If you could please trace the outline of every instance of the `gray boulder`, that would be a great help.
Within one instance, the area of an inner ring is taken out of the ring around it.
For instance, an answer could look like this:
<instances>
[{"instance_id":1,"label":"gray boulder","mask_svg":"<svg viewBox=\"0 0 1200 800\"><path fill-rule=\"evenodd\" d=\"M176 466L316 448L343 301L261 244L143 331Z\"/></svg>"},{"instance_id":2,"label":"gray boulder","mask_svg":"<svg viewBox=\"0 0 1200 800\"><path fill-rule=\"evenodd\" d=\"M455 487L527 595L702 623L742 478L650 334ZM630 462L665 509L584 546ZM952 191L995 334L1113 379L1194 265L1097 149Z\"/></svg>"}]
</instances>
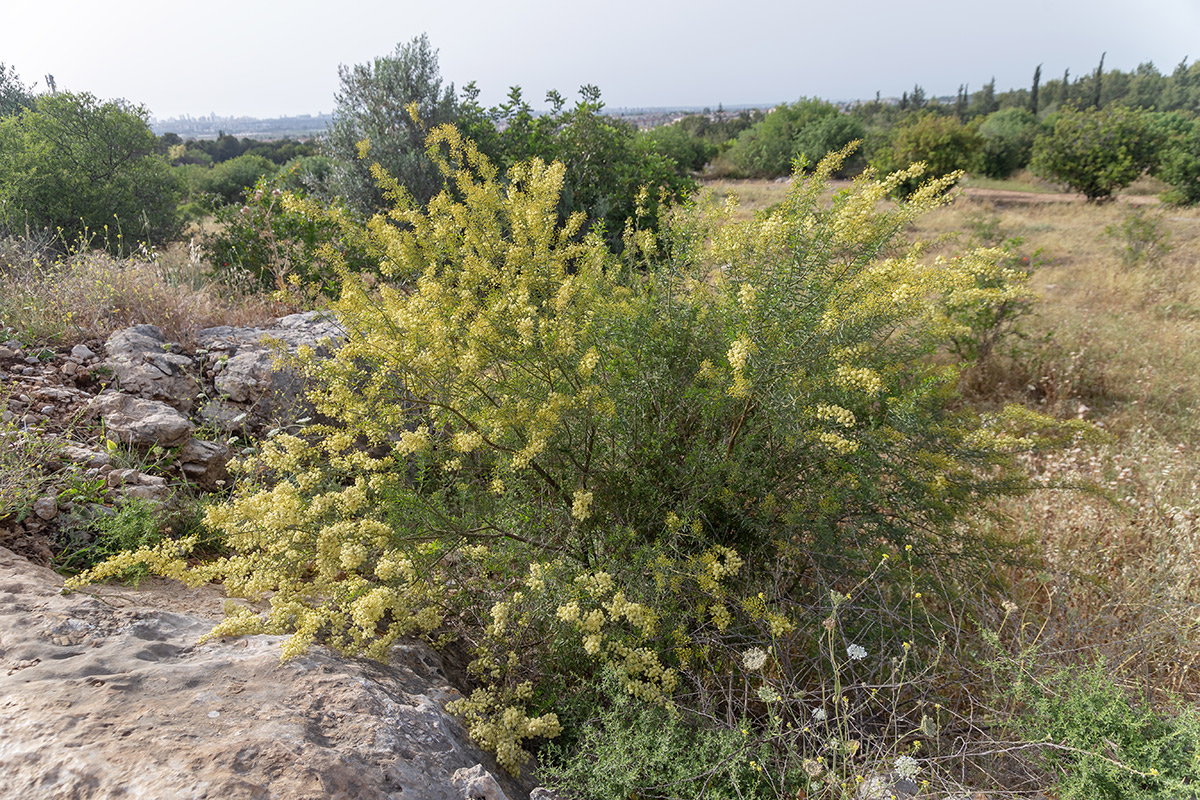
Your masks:
<instances>
[{"instance_id":1,"label":"gray boulder","mask_svg":"<svg viewBox=\"0 0 1200 800\"><path fill-rule=\"evenodd\" d=\"M192 423L181 413L165 403L153 400L147 400L120 393L105 393L95 397L88 405L88 415L102 417L108 434L125 444L148 448L156 444L165 447L174 447L182 445L190 438L193 428Z\"/></svg>"},{"instance_id":2,"label":"gray boulder","mask_svg":"<svg viewBox=\"0 0 1200 800\"><path fill-rule=\"evenodd\" d=\"M186 413L192 410L201 388L192 359L182 354L180 345L166 340L160 329L152 325L138 325L112 333L105 345L108 356L106 363L123 392L142 398L164 402Z\"/></svg>"},{"instance_id":3,"label":"gray boulder","mask_svg":"<svg viewBox=\"0 0 1200 800\"><path fill-rule=\"evenodd\" d=\"M337 322L319 311L281 317L274 326L263 328L240 328L223 326L201 330L196 339L207 352L207 370L211 375L218 398L204 404L200 412L207 422L225 430L244 428L257 432L272 424L288 423L312 413L304 397L305 380L302 374L287 362L302 347L310 347L319 355L329 355L344 341L345 332Z\"/></svg>"}]
</instances>

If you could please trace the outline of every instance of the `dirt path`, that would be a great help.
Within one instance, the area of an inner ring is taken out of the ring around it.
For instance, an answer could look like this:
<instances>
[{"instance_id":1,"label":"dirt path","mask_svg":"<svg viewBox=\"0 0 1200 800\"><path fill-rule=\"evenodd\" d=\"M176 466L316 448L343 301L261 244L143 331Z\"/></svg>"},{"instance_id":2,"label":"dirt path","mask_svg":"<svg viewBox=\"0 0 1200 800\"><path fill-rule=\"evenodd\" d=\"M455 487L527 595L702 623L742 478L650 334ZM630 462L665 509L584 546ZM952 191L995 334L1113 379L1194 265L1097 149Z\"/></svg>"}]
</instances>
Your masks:
<instances>
[{"instance_id":1,"label":"dirt path","mask_svg":"<svg viewBox=\"0 0 1200 800\"><path fill-rule=\"evenodd\" d=\"M989 201L1002 204L1070 203L1080 203L1085 202L1082 194L1072 193L1046 193L967 187L961 189L963 196L973 199ZM1115 198L1117 202L1133 205L1157 205L1161 201L1153 195L1124 195Z\"/></svg>"}]
</instances>

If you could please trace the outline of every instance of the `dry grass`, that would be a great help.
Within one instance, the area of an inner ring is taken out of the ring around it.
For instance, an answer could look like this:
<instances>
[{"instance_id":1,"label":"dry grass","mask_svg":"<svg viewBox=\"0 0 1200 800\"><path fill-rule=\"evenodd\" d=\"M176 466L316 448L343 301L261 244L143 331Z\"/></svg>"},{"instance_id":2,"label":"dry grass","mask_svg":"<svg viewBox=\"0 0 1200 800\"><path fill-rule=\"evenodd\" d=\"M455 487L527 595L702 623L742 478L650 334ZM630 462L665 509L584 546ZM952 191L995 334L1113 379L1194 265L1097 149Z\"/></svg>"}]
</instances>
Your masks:
<instances>
[{"instance_id":1,"label":"dry grass","mask_svg":"<svg viewBox=\"0 0 1200 800\"><path fill-rule=\"evenodd\" d=\"M1084 416L1114 434L1111 444L1079 447L1030 464L1049 483L1092 486L1093 492L1050 490L1000 508L1009 517L1001 532L1007 539L1028 541L1037 562L1007 575L1013 599L1026 613L1027 633L1058 663L1078 663L1102 653L1126 679L1136 681L1152 696L1162 689L1193 697L1200 695L1200 630L1195 611L1200 604L1200 527L1196 524L1200 508L1200 209L1145 208L1172 249L1140 264L1129 264L1120 225L1138 210L1126 204L1018 203L999 206L963 199L923 220L914 235L929 237L963 232L945 248L968 244L972 231L1024 239L1021 250L1028 255L1039 249L1046 262L1031 278L1042 298L1037 313L1024 326L1030 337L1013 359L994 365L982 399L992 402L1024 402L1061 417Z\"/></svg>"},{"instance_id":2,"label":"dry grass","mask_svg":"<svg viewBox=\"0 0 1200 800\"><path fill-rule=\"evenodd\" d=\"M121 259L99 252L80 253L66 258L50 259L43 253L21 250L16 243L10 243L0 255L0 323L18 338L59 345L106 339L112 331L135 324L157 324L168 338L188 345L197 331L213 325L256 325L297 309L293 304L269 297L242 292L209 279L204 265L185 242L163 252Z\"/></svg>"}]
</instances>

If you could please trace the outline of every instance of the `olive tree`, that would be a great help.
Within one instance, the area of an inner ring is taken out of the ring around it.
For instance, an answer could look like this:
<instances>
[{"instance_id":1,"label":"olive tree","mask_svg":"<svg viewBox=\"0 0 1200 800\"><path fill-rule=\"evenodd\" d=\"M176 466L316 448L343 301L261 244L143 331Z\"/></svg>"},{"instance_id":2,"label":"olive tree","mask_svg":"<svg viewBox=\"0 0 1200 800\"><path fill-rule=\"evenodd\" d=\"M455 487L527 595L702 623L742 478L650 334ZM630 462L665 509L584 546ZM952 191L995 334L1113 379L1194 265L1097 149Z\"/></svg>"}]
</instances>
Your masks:
<instances>
[{"instance_id":1,"label":"olive tree","mask_svg":"<svg viewBox=\"0 0 1200 800\"><path fill-rule=\"evenodd\" d=\"M359 212L369 215L388 206L383 192L369 167L377 162L385 172L404 186L415 201L424 205L442 188L442 176L424 152L427 129L456 120L456 102L453 84L443 87L438 64L438 51L431 46L426 34L398 46L392 55L375 58L371 63L339 67L341 88L335 99L334 119L324 146L325 154L335 159L327 188ZM360 142L369 144L369 158L360 158Z\"/></svg>"}]
</instances>

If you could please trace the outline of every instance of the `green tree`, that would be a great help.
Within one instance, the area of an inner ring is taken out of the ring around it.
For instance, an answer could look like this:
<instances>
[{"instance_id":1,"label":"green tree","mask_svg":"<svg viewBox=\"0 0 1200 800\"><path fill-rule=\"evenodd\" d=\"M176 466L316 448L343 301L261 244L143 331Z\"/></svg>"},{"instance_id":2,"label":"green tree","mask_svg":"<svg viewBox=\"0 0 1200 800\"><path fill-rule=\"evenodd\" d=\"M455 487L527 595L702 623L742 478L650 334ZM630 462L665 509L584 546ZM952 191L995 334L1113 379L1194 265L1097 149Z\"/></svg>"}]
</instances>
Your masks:
<instances>
[{"instance_id":1,"label":"green tree","mask_svg":"<svg viewBox=\"0 0 1200 800\"><path fill-rule=\"evenodd\" d=\"M872 160L872 165L884 172L900 170L915 162L925 162L927 175L939 177L958 171L970 171L976 167L983 144L983 139L972 125L965 125L954 117L943 117L927 112L913 117L894 130L890 143L879 151ZM914 177L902 181L897 188L900 193L907 194L915 190L919 184L918 178Z\"/></svg>"},{"instance_id":2,"label":"green tree","mask_svg":"<svg viewBox=\"0 0 1200 800\"><path fill-rule=\"evenodd\" d=\"M1072 189L1085 195L1090 202L1108 200L1115 191L1129 185L1155 163L1161 137L1149 124L1145 113L1122 106L1115 105L1101 109L1078 110L1070 107L1057 113L1051 130L1038 136L1034 144L1030 169L1038 175L1064 183Z\"/></svg>"},{"instance_id":3,"label":"green tree","mask_svg":"<svg viewBox=\"0 0 1200 800\"><path fill-rule=\"evenodd\" d=\"M369 215L386 207L385 197L368 165L376 162L403 186L417 203L424 204L440 190L442 182L439 172L425 153L426 128L456 120L456 103L453 84L443 87L436 52L426 34L398 46L392 55L376 58L372 63L339 68L341 87L335 99L334 119L324 144L325 154L336 160L329 188L360 213ZM359 158L359 143L365 140L371 145L369 159ZM409 104L415 104L416 116L409 112Z\"/></svg>"},{"instance_id":4,"label":"green tree","mask_svg":"<svg viewBox=\"0 0 1200 800\"><path fill-rule=\"evenodd\" d=\"M969 110L969 114L973 117L984 116L992 113L998 109L995 88L995 78L993 77L981 90L973 94Z\"/></svg>"},{"instance_id":5,"label":"green tree","mask_svg":"<svg viewBox=\"0 0 1200 800\"><path fill-rule=\"evenodd\" d=\"M794 151L797 156L803 156L810 166L814 166L828 154L842 150L851 142L864 139L866 135L866 128L859 119L845 114L837 113L823 115L812 121L799 130L794 139ZM863 159L856 153L844 161L835 176L840 177L862 171Z\"/></svg>"},{"instance_id":6,"label":"green tree","mask_svg":"<svg viewBox=\"0 0 1200 800\"><path fill-rule=\"evenodd\" d=\"M33 104L33 90L22 83L15 69L0 62L0 117L16 114Z\"/></svg>"},{"instance_id":7,"label":"green tree","mask_svg":"<svg viewBox=\"0 0 1200 800\"><path fill-rule=\"evenodd\" d=\"M1030 113L1036 116L1038 112L1039 92L1039 87L1041 75L1041 63L1036 67L1033 79L1030 94L1030 102L1029 109Z\"/></svg>"},{"instance_id":8,"label":"green tree","mask_svg":"<svg viewBox=\"0 0 1200 800\"><path fill-rule=\"evenodd\" d=\"M12 230L36 229L58 232L67 241L104 235L106 245L117 251L140 241L163 243L179 233L177 206L181 191L165 160L157 154L157 139L149 128L145 109L122 101L101 101L90 94L62 93L39 95L33 107L0 120L0 223Z\"/></svg>"},{"instance_id":9,"label":"green tree","mask_svg":"<svg viewBox=\"0 0 1200 800\"><path fill-rule=\"evenodd\" d=\"M771 177L790 174L793 160L798 156L797 139L807 127L841 113L832 104L818 99L802 99L793 104L782 104L766 115L762 121L740 134L725 155L739 173L749 177ZM814 164L829 150L806 153ZM811 140L804 140L810 147L818 137L814 135Z\"/></svg>"},{"instance_id":10,"label":"green tree","mask_svg":"<svg viewBox=\"0 0 1200 800\"><path fill-rule=\"evenodd\" d=\"M1018 169L1025 167L1031 158L1033 143L1040 129L1035 115L1023 108L1006 108L991 114L979 125L978 132L982 139L980 169L985 175L995 178L1006 178Z\"/></svg>"}]
</instances>

